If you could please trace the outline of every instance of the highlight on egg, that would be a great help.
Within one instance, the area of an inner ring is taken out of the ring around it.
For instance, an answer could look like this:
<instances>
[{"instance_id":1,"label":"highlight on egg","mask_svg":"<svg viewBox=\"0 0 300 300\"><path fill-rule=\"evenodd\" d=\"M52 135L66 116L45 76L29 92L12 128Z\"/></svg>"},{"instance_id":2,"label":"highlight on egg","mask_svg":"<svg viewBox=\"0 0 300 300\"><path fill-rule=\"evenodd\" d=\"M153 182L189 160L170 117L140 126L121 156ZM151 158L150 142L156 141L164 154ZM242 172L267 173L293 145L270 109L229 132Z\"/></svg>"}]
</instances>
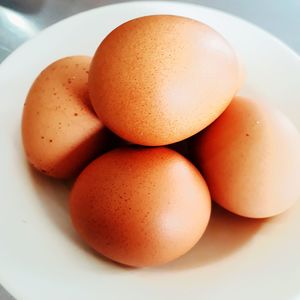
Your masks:
<instances>
[{"instance_id":1,"label":"highlight on egg","mask_svg":"<svg viewBox=\"0 0 300 300\"><path fill-rule=\"evenodd\" d=\"M94 161L80 174L73 187L70 198L70 212L73 223L78 233L85 242L102 255L122 264L138 267L158 265L169 262L182 255L192 248L200 238L205 230L209 220L211 208L210 195L206 183L196 167L180 154L168 148L133 148L125 147L113 150L103 155Z\"/></svg>"},{"instance_id":2,"label":"highlight on egg","mask_svg":"<svg viewBox=\"0 0 300 300\"><path fill-rule=\"evenodd\" d=\"M232 212L242 216L254 218L262 218L274 216L288 210L300 197L300 135L296 128L285 115L276 109L265 103L240 97L236 97L222 115L204 131L195 136L191 144L191 148L196 161L207 182L213 200Z\"/></svg>"},{"instance_id":3,"label":"highlight on egg","mask_svg":"<svg viewBox=\"0 0 300 300\"><path fill-rule=\"evenodd\" d=\"M58 178L68 178L75 175L88 163L107 148L110 136L102 123L95 114L90 104L87 85L88 81L88 74L91 58L86 56L74 56L60 59L49 66L36 78L27 96L23 112L22 123L22 130L23 144L28 161L37 169L47 175Z\"/></svg>"},{"instance_id":4,"label":"highlight on egg","mask_svg":"<svg viewBox=\"0 0 300 300\"><path fill-rule=\"evenodd\" d=\"M209 26L196 20L178 16L164 15L142 17L128 21L115 29L102 41L93 58L89 76L89 91L92 104L101 121L110 129L124 139L136 144L151 146L165 145L178 142L195 134L204 128L217 118L228 105L239 87L241 81L238 62L234 51L225 39Z\"/></svg>"}]
</instances>

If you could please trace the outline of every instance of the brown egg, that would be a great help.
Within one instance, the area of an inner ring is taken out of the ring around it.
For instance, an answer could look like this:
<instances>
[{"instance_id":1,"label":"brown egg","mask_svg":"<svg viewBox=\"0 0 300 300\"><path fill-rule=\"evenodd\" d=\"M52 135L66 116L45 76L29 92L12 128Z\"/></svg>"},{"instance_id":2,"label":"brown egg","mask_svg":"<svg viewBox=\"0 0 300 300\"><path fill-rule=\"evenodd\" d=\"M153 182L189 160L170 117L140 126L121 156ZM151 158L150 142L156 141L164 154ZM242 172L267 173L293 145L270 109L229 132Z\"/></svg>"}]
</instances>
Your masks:
<instances>
[{"instance_id":1,"label":"brown egg","mask_svg":"<svg viewBox=\"0 0 300 300\"><path fill-rule=\"evenodd\" d=\"M114 150L103 155L92 163L80 174L71 192L70 203L71 216L75 227L79 234L90 246L103 255L117 262L127 265L140 267L166 263L184 254L197 242L202 235L208 223L211 209L210 195L205 182L198 170L186 159L176 152L167 148L125 148Z\"/></svg>"},{"instance_id":2,"label":"brown egg","mask_svg":"<svg viewBox=\"0 0 300 300\"><path fill-rule=\"evenodd\" d=\"M192 146L195 157L208 184L213 200L232 212L246 217L259 218L274 216L290 208L300 197L300 136L297 130L293 125L282 113L266 104L251 100L236 97L220 117L204 131L195 137Z\"/></svg>"},{"instance_id":3,"label":"brown egg","mask_svg":"<svg viewBox=\"0 0 300 300\"><path fill-rule=\"evenodd\" d=\"M107 145L108 136L106 130L95 114L89 101L87 85L88 77L88 72L91 58L84 56L75 56L61 59L48 66L37 78L33 84L27 97L23 111L22 128L23 142L28 161L37 169L48 175L59 178L66 178L74 175L92 159L103 150Z\"/></svg>"},{"instance_id":4,"label":"brown egg","mask_svg":"<svg viewBox=\"0 0 300 300\"><path fill-rule=\"evenodd\" d=\"M111 32L100 45L93 59L89 76L89 88L92 104L97 114L107 127L124 139L137 144L153 146L171 144L190 137L208 125L220 115L228 105L240 84L239 66L235 55L232 49L222 36L206 25L195 20L182 17L166 15L142 17L132 20L120 26Z\"/></svg>"}]
</instances>

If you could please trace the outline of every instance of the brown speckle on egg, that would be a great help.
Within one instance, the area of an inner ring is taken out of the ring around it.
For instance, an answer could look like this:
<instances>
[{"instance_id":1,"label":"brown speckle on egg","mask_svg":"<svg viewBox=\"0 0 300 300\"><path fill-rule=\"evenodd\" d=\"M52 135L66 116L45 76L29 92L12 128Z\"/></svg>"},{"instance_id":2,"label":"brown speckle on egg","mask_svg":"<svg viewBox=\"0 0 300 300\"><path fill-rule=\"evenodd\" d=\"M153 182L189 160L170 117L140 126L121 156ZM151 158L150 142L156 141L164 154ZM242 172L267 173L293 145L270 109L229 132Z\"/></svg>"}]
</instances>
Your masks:
<instances>
[{"instance_id":1,"label":"brown speckle on egg","mask_svg":"<svg viewBox=\"0 0 300 300\"><path fill-rule=\"evenodd\" d=\"M225 39L218 33L208 26L195 20L178 16L160 15L137 18L125 23L113 30L103 41L96 52L90 67L89 80L89 90L93 106L96 112L105 125L118 135L133 143L151 146L164 145L177 142L187 138L195 134L215 120L225 109L238 89L239 81L239 65L234 52Z\"/></svg>"},{"instance_id":2,"label":"brown speckle on egg","mask_svg":"<svg viewBox=\"0 0 300 300\"><path fill-rule=\"evenodd\" d=\"M37 78L33 84L27 96L23 112L22 127L23 142L28 161L39 170L45 170L48 175L59 178L67 178L75 175L92 159L97 155L103 152L109 144L109 137L106 130L91 108L88 97L88 91L87 86L88 76L82 68L88 68L90 63L91 58L84 56L76 56L74 57L64 58L55 62L45 69ZM73 115L75 111L75 117L78 111L82 111L75 125ZM66 89L67 82L76 78L68 87L69 92ZM79 125L82 130L77 130Z\"/></svg>"},{"instance_id":3,"label":"brown speckle on egg","mask_svg":"<svg viewBox=\"0 0 300 300\"><path fill-rule=\"evenodd\" d=\"M236 97L222 115L204 131L195 136L192 141L191 146L195 159L207 182L213 199L219 204L232 212L242 216L254 218L266 218L282 213L293 205L300 197L300 187L299 183L300 173L300 135L295 126L279 111L263 102L244 98Z\"/></svg>"},{"instance_id":4,"label":"brown speckle on egg","mask_svg":"<svg viewBox=\"0 0 300 300\"><path fill-rule=\"evenodd\" d=\"M120 263L132 266L147 266L163 264L184 254L197 242L202 235L207 225L210 214L211 204L209 192L205 182L198 170L187 160L176 152L167 148L136 148L120 148L107 153L94 161L80 174L73 187L70 198L70 210L73 223L80 236L93 248L103 255Z\"/></svg>"}]
</instances>

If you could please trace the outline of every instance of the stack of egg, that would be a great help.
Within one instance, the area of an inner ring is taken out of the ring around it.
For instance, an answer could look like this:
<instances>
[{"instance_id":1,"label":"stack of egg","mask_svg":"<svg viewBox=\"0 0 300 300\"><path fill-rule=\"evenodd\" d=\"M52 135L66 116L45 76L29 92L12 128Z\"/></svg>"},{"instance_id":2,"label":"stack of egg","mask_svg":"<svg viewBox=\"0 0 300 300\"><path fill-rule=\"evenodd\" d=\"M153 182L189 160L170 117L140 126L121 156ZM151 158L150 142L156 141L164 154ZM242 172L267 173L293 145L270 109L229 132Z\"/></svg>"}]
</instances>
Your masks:
<instances>
[{"instance_id":1,"label":"stack of egg","mask_svg":"<svg viewBox=\"0 0 300 300\"><path fill-rule=\"evenodd\" d=\"M162 264L181 256L195 245L206 229L211 214L211 198L228 210L245 217L262 218L273 216L287 210L300 196L300 185L296 182L300 177L300 140L298 132L288 119L275 109L256 101L234 97L241 84L239 66L235 53L223 37L207 25L191 19L174 16L149 16L132 20L113 30L102 42L92 59L82 56L64 58L47 67L37 78L28 94L24 109L22 127L24 146L28 160L35 167L49 176L60 178L70 178L80 173L73 186L70 199L70 210L73 223L77 231L84 241L101 254L120 263L132 266L146 266Z\"/></svg>"}]
</instances>

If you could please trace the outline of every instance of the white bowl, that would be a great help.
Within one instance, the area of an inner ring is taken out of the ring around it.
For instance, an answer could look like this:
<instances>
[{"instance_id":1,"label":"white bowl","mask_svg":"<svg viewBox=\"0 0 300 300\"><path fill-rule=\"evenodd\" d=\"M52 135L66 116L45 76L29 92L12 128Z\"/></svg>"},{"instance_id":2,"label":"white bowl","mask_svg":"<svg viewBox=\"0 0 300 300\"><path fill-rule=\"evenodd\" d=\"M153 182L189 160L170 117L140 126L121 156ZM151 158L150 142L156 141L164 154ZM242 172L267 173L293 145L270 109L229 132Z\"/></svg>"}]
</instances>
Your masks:
<instances>
[{"instance_id":1,"label":"white bowl","mask_svg":"<svg viewBox=\"0 0 300 300\"><path fill-rule=\"evenodd\" d=\"M20 135L20 122L24 99L32 82L39 72L51 62L63 56L81 54L92 55L102 39L116 26L135 17L152 14L173 14L186 16L200 20L210 25L226 37L236 50L246 72L246 80L240 94L272 102L288 115L300 129L300 59L289 48L266 32L240 19L218 11L191 4L149 1L124 3L95 9L67 19L47 29L10 55L0 66L0 205L0 281L17 299L28 300L126 299L130 300L189 299L295 299L300 297L300 203L281 216L265 221L256 221L236 217L216 207L206 233L199 243L186 255L174 262L159 268L143 269L134 269L121 267L95 254L81 243L71 225L67 207L68 187L63 183L46 178L29 168L24 157Z\"/></svg>"}]
</instances>

